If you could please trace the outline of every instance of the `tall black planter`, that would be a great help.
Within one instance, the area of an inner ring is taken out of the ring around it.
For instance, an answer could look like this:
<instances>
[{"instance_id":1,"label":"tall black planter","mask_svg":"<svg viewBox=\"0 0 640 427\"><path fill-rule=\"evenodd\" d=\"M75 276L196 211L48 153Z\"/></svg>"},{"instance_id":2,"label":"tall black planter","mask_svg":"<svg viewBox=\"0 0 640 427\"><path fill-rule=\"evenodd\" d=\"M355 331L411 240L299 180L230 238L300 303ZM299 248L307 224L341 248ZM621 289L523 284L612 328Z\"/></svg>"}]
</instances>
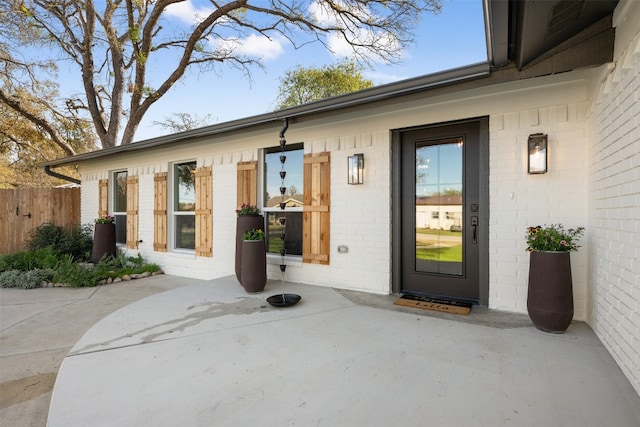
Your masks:
<instances>
[{"instance_id":1,"label":"tall black planter","mask_svg":"<svg viewBox=\"0 0 640 427\"><path fill-rule=\"evenodd\" d=\"M569 252L534 252L530 252L530 261L527 306L529 315L535 327L542 331L554 333L563 333L568 327L572 320L574 312L570 256Z\"/></svg>"},{"instance_id":2,"label":"tall black planter","mask_svg":"<svg viewBox=\"0 0 640 427\"><path fill-rule=\"evenodd\" d=\"M264 220L262 215L242 215L237 217L236 237L235 260L235 273L239 282L242 283L241 276L242 252L242 248L243 234L252 229L264 229Z\"/></svg>"},{"instance_id":3,"label":"tall black planter","mask_svg":"<svg viewBox=\"0 0 640 427\"><path fill-rule=\"evenodd\" d=\"M115 224L106 224L96 223L94 229L94 235L92 249L92 263L98 263L105 255L110 256L115 258L116 254L116 231Z\"/></svg>"},{"instance_id":4,"label":"tall black planter","mask_svg":"<svg viewBox=\"0 0 640 427\"><path fill-rule=\"evenodd\" d=\"M264 240L242 240L241 283L247 293L251 293L262 292L266 284L266 246Z\"/></svg>"}]
</instances>

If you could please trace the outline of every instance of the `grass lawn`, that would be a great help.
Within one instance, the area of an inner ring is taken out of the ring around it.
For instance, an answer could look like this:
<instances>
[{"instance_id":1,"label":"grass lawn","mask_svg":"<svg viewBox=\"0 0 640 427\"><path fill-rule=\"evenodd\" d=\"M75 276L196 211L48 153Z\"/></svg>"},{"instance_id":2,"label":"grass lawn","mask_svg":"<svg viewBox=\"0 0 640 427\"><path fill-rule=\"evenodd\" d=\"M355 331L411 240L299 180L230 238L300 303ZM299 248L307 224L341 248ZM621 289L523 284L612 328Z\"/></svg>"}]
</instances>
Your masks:
<instances>
[{"instance_id":1,"label":"grass lawn","mask_svg":"<svg viewBox=\"0 0 640 427\"><path fill-rule=\"evenodd\" d=\"M462 245L457 245L455 246L439 248L416 248L416 259L426 260L448 262L462 262Z\"/></svg>"},{"instance_id":2,"label":"grass lawn","mask_svg":"<svg viewBox=\"0 0 640 427\"><path fill-rule=\"evenodd\" d=\"M456 231L442 230L434 229L420 228L416 228L416 233L420 234L424 234L440 236L458 236L458 237L462 235L462 231Z\"/></svg>"}]
</instances>

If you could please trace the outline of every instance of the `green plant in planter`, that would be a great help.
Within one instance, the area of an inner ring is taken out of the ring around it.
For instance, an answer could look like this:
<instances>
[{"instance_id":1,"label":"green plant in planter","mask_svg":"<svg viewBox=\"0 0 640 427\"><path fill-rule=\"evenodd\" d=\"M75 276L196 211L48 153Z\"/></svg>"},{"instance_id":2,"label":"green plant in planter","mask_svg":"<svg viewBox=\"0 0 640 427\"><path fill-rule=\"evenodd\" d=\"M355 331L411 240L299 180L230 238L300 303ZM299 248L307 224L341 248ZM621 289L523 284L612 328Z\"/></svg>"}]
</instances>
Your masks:
<instances>
[{"instance_id":1,"label":"green plant in planter","mask_svg":"<svg viewBox=\"0 0 640 427\"><path fill-rule=\"evenodd\" d=\"M113 216L107 215L103 215L98 218L97 218L93 221L97 224L114 224L115 222L115 217Z\"/></svg>"},{"instance_id":2,"label":"green plant in planter","mask_svg":"<svg viewBox=\"0 0 640 427\"><path fill-rule=\"evenodd\" d=\"M572 228L565 230L561 224L553 224L545 227L537 226L527 228L526 241L528 245L527 252L539 252L543 251L564 252L577 251L580 246L577 243L579 239L584 233L584 227Z\"/></svg>"},{"instance_id":3,"label":"green plant in planter","mask_svg":"<svg viewBox=\"0 0 640 427\"><path fill-rule=\"evenodd\" d=\"M261 241L265 240L265 234L263 230L261 229L253 229L248 231L243 234L243 240L252 241Z\"/></svg>"},{"instance_id":4,"label":"green plant in planter","mask_svg":"<svg viewBox=\"0 0 640 427\"><path fill-rule=\"evenodd\" d=\"M247 202L244 202L239 209L235 210L238 216L253 215L260 215L260 210L257 206L253 205L251 205Z\"/></svg>"}]
</instances>

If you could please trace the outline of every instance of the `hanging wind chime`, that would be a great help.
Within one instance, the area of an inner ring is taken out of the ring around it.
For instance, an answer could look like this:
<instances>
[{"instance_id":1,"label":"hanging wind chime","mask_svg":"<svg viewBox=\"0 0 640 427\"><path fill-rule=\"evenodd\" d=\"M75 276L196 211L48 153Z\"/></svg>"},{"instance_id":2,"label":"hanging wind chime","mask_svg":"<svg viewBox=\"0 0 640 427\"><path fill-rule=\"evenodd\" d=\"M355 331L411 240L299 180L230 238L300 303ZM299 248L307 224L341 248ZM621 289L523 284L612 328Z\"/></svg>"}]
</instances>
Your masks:
<instances>
[{"instance_id":1,"label":"hanging wind chime","mask_svg":"<svg viewBox=\"0 0 640 427\"><path fill-rule=\"evenodd\" d=\"M281 238L282 242L282 246L280 250L281 262L279 266L281 273L281 281L282 293L271 296L266 300L272 305L278 307L286 307L294 305L301 300L301 296L296 294L289 294L285 293L285 277L287 265L285 263L286 248L285 244L286 230L286 216L282 215L278 221L282 228ZM279 189L281 194L281 200L279 206L283 213L286 207L285 197L287 189L285 185L286 171L285 167L286 159L285 151L286 141L284 135L288 127L288 120L284 118L284 125L279 134L280 156L281 169L279 174L281 180L281 184Z\"/></svg>"}]
</instances>

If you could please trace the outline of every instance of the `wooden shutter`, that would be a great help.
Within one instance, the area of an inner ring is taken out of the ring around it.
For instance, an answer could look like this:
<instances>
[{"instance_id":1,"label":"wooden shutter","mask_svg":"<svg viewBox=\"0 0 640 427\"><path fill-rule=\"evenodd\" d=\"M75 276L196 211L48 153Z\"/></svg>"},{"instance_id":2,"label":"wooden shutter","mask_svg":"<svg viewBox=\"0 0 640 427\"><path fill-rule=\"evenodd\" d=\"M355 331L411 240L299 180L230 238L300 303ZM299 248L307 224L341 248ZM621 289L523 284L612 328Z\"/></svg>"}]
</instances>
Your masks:
<instances>
[{"instance_id":1,"label":"wooden shutter","mask_svg":"<svg viewBox=\"0 0 640 427\"><path fill-rule=\"evenodd\" d=\"M195 190L196 196L195 217L196 239L195 246L196 256L201 256L212 257L212 167L201 167L196 170L195 175Z\"/></svg>"},{"instance_id":2,"label":"wooden shutter","mask_svg":"<svg viewBox=\"0 0 640 427\"><path fill-rule=\"evenodd\" d=\"M237 207L239 208L243 203L247 203L251 205L257 205L257 175L258 161L248 161L246 162L239 162L237 165Z\"/></svg>"},{"instance_id":3,"label":"wooden shutter","mask_svg":"<svg viewBox=\"0 0 640 427\"><path fill-rule=\"evenodd\" d=\"M154 251L165 252L167 251L167 173L165 172L154 174Z\"/></svg>"},{"instance_id":4,"label":"wooden shutter","mask_svg":"<svg viewBox=\"0 0 640 427\"><path fill-rule=\"evenodd\" d=\"M314 154L304 154L304 188L303 195L304 199L303 216L303 262L308 263L329 265L330 240L330 152Z\"/></svg>"},{"instance_id":5,"label":"wooden shutter","mask_svg":"<svg viewBox=\"0 0 640 427\"><path fill-rule=\"evenodd\" d=\"M139 193L138 188L139 181L138 176L128 176L126 182L127 200L126 223L126 245L128 249L138 249L138 215Z\"/></svg>"},{"instance_id":6,"label":"wooden shutter","mask_svg":"<svg viewBox=\"0 0 640 427\"><path fill-rule=\"evenodd\" d=\"M99 188L98 195L99 199L98 212L98 216L103 216L108 215L108 179L99 180Z\"/></svg>"}]
</instances>

